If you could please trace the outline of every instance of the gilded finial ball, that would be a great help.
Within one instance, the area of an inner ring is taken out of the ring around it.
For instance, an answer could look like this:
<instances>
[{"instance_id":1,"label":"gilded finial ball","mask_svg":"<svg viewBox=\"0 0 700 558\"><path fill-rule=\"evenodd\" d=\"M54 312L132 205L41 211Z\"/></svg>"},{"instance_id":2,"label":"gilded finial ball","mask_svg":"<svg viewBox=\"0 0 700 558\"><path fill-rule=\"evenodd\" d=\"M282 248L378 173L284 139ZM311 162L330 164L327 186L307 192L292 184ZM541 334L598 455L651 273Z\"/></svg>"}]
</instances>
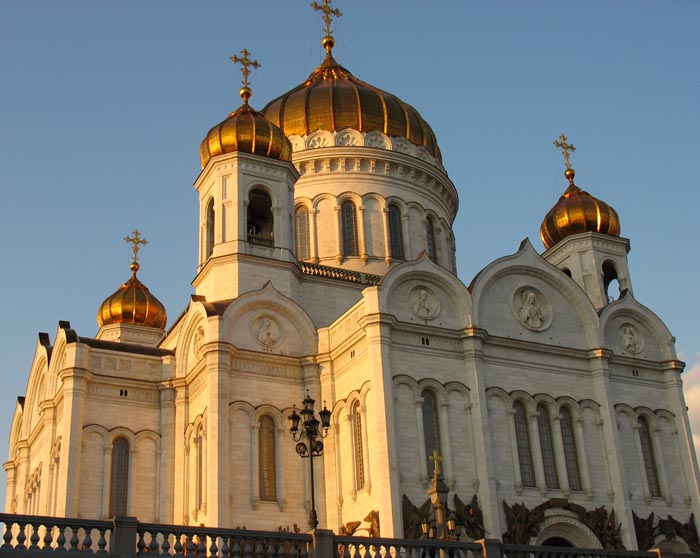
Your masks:
<instances>
[{"instance_id":1,"label":"gilded finial ball","mask_svg":"<svg viewBox=\"0 0 700 558\"><path fill-rule=\"evenodd\" d=\"M249 99L252 95L252 91L249 87L245 86L240 89L239 94L243 101L247 103Z\"/></svg>"},{"instance_id":2,"label":"gilded finial ball","mask_svg":"<svg viewBox=\"0 0 700 558\"><path fill-rule=\"evenodd\" d=\"M564 175L570 183L571 182L572 182L575 176L575 171L571 168L567 168L564 174Z\"/></svg>"},{"instance_id":3,"label":"gilded finial ball","mask_svg":"<svg viewBox=\"0 0 700 558\"><path fill-rule=\"evenodd\" d=\"M135 273L139 270L140 267L138 263L136 262L132 262L129 267L130 270Z\"/></svg>"},{"instance_id":4,"label":"gilded finial ball","mask_svg":"<svg viewBox=\"0 0 700 558\"><path fill-rule=\"evenodd\" d=\"M335 45L335 41L333 37L329 35L326 35L322 40L322 44L323 48L327 50L332 49Z\"/></svg>"}]
</instances>

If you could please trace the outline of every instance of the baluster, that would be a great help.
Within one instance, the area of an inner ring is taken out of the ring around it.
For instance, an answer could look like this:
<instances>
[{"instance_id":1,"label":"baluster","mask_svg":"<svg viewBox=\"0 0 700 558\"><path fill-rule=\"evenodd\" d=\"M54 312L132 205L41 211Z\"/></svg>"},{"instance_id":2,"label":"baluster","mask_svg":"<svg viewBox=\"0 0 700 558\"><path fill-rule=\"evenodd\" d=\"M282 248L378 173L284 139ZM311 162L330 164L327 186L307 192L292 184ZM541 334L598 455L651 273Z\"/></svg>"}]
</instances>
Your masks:
<instances>
[{"instance_id":1,"label":"baluster","mask_svg":"<svg viewBox=\"0 0 700 558\"><path fill-rule=\"evenodd\" d=\"M16 550L26 550L26 547L24 543L26 540L25 527L26 523L18 523L19 527L19 531L16 539L17 543L15 547Z\"/></svg>"},{"instance_id":2,"label":"baluster","mask_svg":"<svg viewBox=\"0 0 700 558\"><path fill-rule=\"evenodd\" d=\"M39 524L31 524L32 532L30 538L30 545L29 550L34 551L39 551L38 542L40 541L40 537L38 533Z\"/></svg>"},{"instance_id":3,"label":"baluster","mask_svg":"<svg viewBox=\"0 0 700 558\"><path fill-rule=\"evenodd\" d=\"M57 552L66 552L65 543L66 543L65 530L66 527L60 525L58 526L59 534L57 540L57 545L54 550Z\"/></svg>"},{"instance_id":4,"label":"baluster","mask_svg":"<svg viewBox=\"0 0 700 558\"><path fill-rule=\"evenodd\" d=\"M170 556L170 549L171 547L170 542L170 538L173 534L170 532L163 532L163 542L161 546L161 551L159 555L162 556Z\"/></svg>"},{"instance_id":5,"label":"baluster","mask_svg":"<svg viewBox=\"0 0 700 558\"><path fill-rule=\"evenodd\" d=\"M53 532L54 526L47 524L45 534L43 540L42 552L52 552L53 550L52 546L53 542Z\"/></svg>"},{"instance_id":6,"label":"baluster","mask_svg":"<svg viewBox=\"0 0 700 558\"><path fill-rule=\"evenodd\" d=\"M78 545L79 541L78 532L79 527L70 526L71 532L71 537L69 542L70 546L70 551L78 551Z\"/></svg>"},{"instance_id":7,"label":"baluster","mask_svg":"<svg viewBox=\"0 0 700 558\"><path fill-rule=\"evenodd\" d=\"M0 548L7 549L12 549L12 544L11 544L13 537L11 530L12 525L9 521L5 523L5 531L3 535L3 544Z\"/></svg>"},{"instance_id":8,"label":"baluster","mask_svg":"<svg viewBox=\"0 0 700 558\"><path fill-rule=\"evenodd\" d=\"M137 557L140 558L146 556L145 547L146 549L146 544L144 538L144 533L145 532L142 531L138 532L137 551Z\"/></svg>"},{"instance_id":9,"label":"baluster","mask_svg":"<svg viewBox=\"0 0 700 558\"><path fill-rule=\"evenodd\" d=\"M216 557L218 553L218 547L216 543L218 536L213 535L209 538L211 539L211 543L209 549L209 556L214 557Z\"/></svg>"},{"instance_id":10,"label":"baluster","mask_svg":"<svg viewBox=\"0 0 700 558\"><path fill-rule=\"evenodd\" d=\"M253 550L250 541L250 539L245 539L244 546L243 554L244 558L252 558L253 554Z\"/></svg>"},{"instance_id":11,"label":"baluster","mask_svg":"<svg viewBox=\"0 0 700 558\"><path fill-rule=\"evenodd\" d=\"M206 535L202 535L198 537L199 543L197 547L197 554L198 558L206 558Z\"/></svg>"},{"instance_id":12,"label":"baluster","mask_svg":"<svg viewBox=\"0 0 700 558\"><path fill-rule=\"evenodd\" d=\"M149 547L149 554L154 555L159 555L160 553L159 549L158 536L160 533L156 532L151 534L152 535Z\"/></svg>"},{"instance_id":13,"label":"baluster","mask_svg":"<svg viewBox=\"0 0 700 558\"><path fill-rule=\"evenodd\" d=\"M107 543L105 535L106 529L104 528L99 528L98 550L96 556L100 558L105 558L108 554L106 550Z\"/></svg>"},{"instance_id":14,"label":"baluster","mask_svg":"<svg viewBox=\"0 0 700 558\"><path fill-rule=\"evenodd\" d=\"M230 550L229 541L230 541L229 537L225 536L223 537L222 538L222 549L221 547L222 558L229 558L231 549Z\"/></svg>"},{"instance_id":15,"label":"baluster","mask_svg":"<svg viewBox=\"0 0 700 558\"><path fill-rule=\"evenodd\" d=\"M91 534L92 528L84 528L85 536L82 545L82 550L89 554L94 554L92 547L92 539Z\"/></svg>"},{"instance_id":16,"label":"baluster","mask_svg":"<svg viewBox=\"0 0 700 558\"><path fill-rule=\"evenodd\" d=\"M181 542L181 533L175 533L174 536L175 537L174 541L174 558L182 558L183 556L182 552L183 550L183 546Z\"/></svg>"},{"instance_id":17,"label":"baluster","mask_svg":"<svg viewBox=\"0 0 700 558\"><path fill-rule=\"evenodd\" d=\"M298 543L298 554L299 558L307 558L308 554L307 542L300 542L302 543Z\"/></svg>"},{"instance_id":18,"label":"baluster","mask_svg":"<svg viewBox=\"0 0 700 558\"><path fill-rule=\"evenodd\" d=\"M263 558L265 557L265 553L263 545L261 539L256 539L255 544L254 553L254 557L257 558Z\"/></svg>"},{"instance_id":19,"label":"baluster","mask_svg":"<svg viewBox=\"0 0 700 558\"><path fill-rule=\"evenodd\" d=\"M186 539L186 549L185 554L188 555L193 555L195 552L196 547L195 546L193 542L193 536L195 536L191 534L187 534Z\"/></svg>"},{"instance_id":20,"label":"baluster","mask_svg":"<svg viewBox=\"0 0 700 558\"><path fill-rule=\"evenodd\" d=\"M277 541L273 540L268 540L267 543L267 549L266 554L267 558L275 558L276 556L275 544L281 544Z\"/></svg>"},{"instance_id":21,"label":"baluster","mask_svg":"<svg viewBox=\"0 0 700 558\"><path fill-rule=\"evenodd\" d=\"M290 555L290 550L293 546L289 540L280 540L278 543L276 555L277 558L290 558L291 554Z\"/></svg>"},{"instance_id":22,"label":"baluster","mask_svg":"<svg viewBox=\"0 0 700 558\"><path fill-rule=\"evenodd\" d=\"M241 558L242 556L241 551L242 551L239 537L235 537L232 552L231 558Z\"/></svg>"}]
</instances>

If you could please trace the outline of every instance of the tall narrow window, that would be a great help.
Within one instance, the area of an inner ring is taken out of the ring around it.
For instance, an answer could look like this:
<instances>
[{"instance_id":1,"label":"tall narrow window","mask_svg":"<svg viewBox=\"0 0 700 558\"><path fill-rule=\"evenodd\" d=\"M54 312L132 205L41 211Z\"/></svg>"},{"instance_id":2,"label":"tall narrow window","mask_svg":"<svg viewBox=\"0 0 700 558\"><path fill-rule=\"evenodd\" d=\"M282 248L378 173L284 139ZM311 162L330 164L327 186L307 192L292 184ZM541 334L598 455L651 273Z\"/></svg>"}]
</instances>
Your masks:
<instances>
[{"instance_id":1,"label":"tall narrow window","mask_svg":"<svg viewBox=\"0 0 700 558\"><path fill-rule=\"evenodd\" d=\"M568 481L569 485L572 490L581 490L580 476L577 458L577 453L570 410L566 407L563 407L560 414L561 418L561 429L565 460L566 464Z\"/></svg>"},{"instance_id":2,"label":"tall narrow window","mask_svg":"<svg viewBox=\"0 0 700 558\"><path fill-rule=\"evenodd\" d=\"M305 261L309 259L310 255L309 217L309 213L306 207L299 207L296 211L296 251L297 259L301 261Z\"/></svg>"},{"instance_id":3,"label":"tall narrow window","mask_svg":"<svg viewBox=\"0 0 700 558\"><path fill-rule=\"evenodd\" d=\"M109 511L110 517L121 516L127 515L128 482L129 472L129 459L130 449L128 440L123 437L117 437L113 442L111 462L110 499Z\"/></svg>"},{"instance_id":4,"label":"tall narrow window","mask_svg":"<svg viewBox=\"0 0 700 558\"><path fill-rule=\"evenodd\" d=\"M514 403L514 418L519 462L521 475L521 479L523 486L535 486L534 470L531 452L531 447L527 424L527 420L525 408L521 402Z\"/></svg>"},{"instance_id":5,"label":"tall narrow window","mask_svg":"<svg viewBox=\"0 0 700 558\"><path fill-rule=\"evenodd\" d=\"M659 485L657 470L652 444L649 426L646 417L640 416L638 420L639 432L640 439L643 458L650 494L653 496L661 496Z\"/></svg>"},{"instance_id":6,"label":"tall narrow window","mask_svg":"<svg viewBox=\"0 0 700 558\"><path fill-rule=\"evenodd\" d=\"M391 258L395 260L404 260L403 238L401 222L401 215L400 208L394 204L389 205L388 220L389 229L390 251Z\"/></svg>"},{"instance_id":7,"label":"tall narrow window","mask_svg":"<svg viewBox=\"0 0 700 558\"><path fill-rule=\"evenodd\" d=\"M426 456L428 460L428 471L433 471L433 462L429 459L433 454L436 449L441 454L439 442L439 429L438 410L436 397L433 391L429 390L425 390L422 394L423 400L423 411L424 433Z\"/></svg>"},{"instance_id":8,"label":"tall narrow window","mask_svg":"<svg viewBox=\"0 0 700 558\"><path fill-rule=\"evenodd\" d=\"M433 261L437 263L437 255L435 237L434 225L432 217L427 217L426 224L427 245L428 257Z\"/></svg>"},{"instance_id":9,"label":"tall narrow window","mask_svg":"<svg viewBox=\"0 0 700 558\"><path fill-rule=\"evenodd\" d=\"M215 231L215 220L214 199L212 198L207 205L206 216L206 236L205 257L208 258L212 255L214 245Z\"/></svg>"},{"instance_id":10,"label":"tall narrow window","mask_svg":"<svg viewBox=\"0 0 700 558\"><path fill-rule=\"evenodd\" d=\"M559 488L559 484L553 447L549 413L546 407L542 404L537 406L538 416L538 427L545 477L545 481L547 488Z\"/></svg>"},{"instance_id":11,"label":"tall narrow window","mask_svg":"<svg viewBox=\"0 0 700 558\"><path fill-rule=\"evenodd\" d=\"M353 202L349 201L344 201L341 206L342 247L342 254L344 257L353 256L359 256L359 251L358 234L357 223L356 208Z\"/></svg>"},{"instance_id":12,"label":"tall narrow window","mask_svg":"<svg viewBox=\"0 0 700 558\"><path fill-rule=\"evenodd\" d=\"M277 470L276 459L276 449L275 424L273 418L268 415L264 415L260 418L259 437L259 488L260 500L273 501L277 500L276 489L276 474Z\"/></svg>"},{"instance_id":13,"label":"tall narrow window","mask_svg":"<svg viewBox=\"0 0 700 558\"><path fill-rule=\"evenodd\" d=\"M362 428L363 429L361 412L359 402L356 402L352 408L352 422L355 456L355 467L356 489L360 490L365 487L364 453L363 438Z\"/></svg>"}]
</instances>

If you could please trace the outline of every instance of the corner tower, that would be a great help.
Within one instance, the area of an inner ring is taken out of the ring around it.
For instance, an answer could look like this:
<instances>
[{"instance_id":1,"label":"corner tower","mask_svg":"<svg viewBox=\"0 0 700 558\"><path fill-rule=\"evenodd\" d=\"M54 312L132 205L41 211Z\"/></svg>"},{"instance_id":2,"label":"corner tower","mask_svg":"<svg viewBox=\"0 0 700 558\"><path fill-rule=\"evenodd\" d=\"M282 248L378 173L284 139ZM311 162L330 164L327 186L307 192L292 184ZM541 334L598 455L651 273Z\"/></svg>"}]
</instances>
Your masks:
<instances>
[{"instance_id":1,"label":"corner tower","mask_svg":"<svg viewBox=\"0 0 700 558\"><path fill-rule=\"evenodd\" d=\"M610 206L574 184L575 172L570 163L570 153L576 148L567 142L566 136L562 134L554 143L555 147L562 149L567 169L564 174L570 185L545 217L540 228L540 235L546 250L544 258L567 274L585 291L597 310L606 306L612 297L610 290L611 283L617 280L620 291L632 291L627 258L630 247L629 239L620 238L620 222L617 212Z\"/></svg>"}]
</instances>

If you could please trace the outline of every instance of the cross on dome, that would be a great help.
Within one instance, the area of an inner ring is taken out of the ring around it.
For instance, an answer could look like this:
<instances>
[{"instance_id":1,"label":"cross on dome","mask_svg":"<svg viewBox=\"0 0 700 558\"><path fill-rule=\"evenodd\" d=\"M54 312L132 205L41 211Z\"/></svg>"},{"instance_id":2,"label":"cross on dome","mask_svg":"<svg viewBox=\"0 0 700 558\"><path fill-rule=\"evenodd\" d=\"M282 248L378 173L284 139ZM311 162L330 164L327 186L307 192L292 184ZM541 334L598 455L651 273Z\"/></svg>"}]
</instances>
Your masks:
<instances>
[{"instance_id":1,"label":"cross on dome","mask_svg":"<svg viewBox=\"0 0 700 558\"><path fill-rule=\"evenodd\" d=\"M138 230L134 230L131 237L127 235L124 240L127 244L131 244L133 246L131 248L133 252L132 261L132 265L137 264L138 260L138 254L141 247L147 245L148 241L140 236L140 232Z\"/></svg>"},{"instance_id":2,"label":"cross on dome","mask_svg":"<svg viewBox=\"0 0 700 558\"><path fill-rule=\"evenodd\" d=\"M554 141L553 144L555 147L561 149L564 157L566 166L569 171L571 169L570 158L570 153L574 152L575 148L573 144L567 143L567 139L565 135L561 134L559 139Z\"/></svg>"},{"instance_id":3,"label":"cross on dome","mask_svg":"<svg viewBox=\"0 0 700 558\"><path fill-rule=\"evenodd\" d=\"M260 66L259 62L250 58L251 53L245 48L240 51L241 56L234 55L230 57L231 61L241 65L241 72L243 76L242 82L243 86L240 90L240 95L245 104L253 93L249 87L249 76L251 71L250 68L259 68Z\"/></svg>"},{"instance_id":4,"label":"cross on dome","mask_svg":"<svg viewBox=\"0 0 700 558\"><path fill-rule=\"evenodd\" d=\"M315 1L310 4L315 11L320 11L323 13L322 18L324 22L325 30L325 36L322 41L322 45L326 48L327 53L329 54L335 43L330 30L332 19L333 17L338 18L343 15L339 9L330 7L332 0L322 0L322 5Z\"/></svg>"}]
</instances>

